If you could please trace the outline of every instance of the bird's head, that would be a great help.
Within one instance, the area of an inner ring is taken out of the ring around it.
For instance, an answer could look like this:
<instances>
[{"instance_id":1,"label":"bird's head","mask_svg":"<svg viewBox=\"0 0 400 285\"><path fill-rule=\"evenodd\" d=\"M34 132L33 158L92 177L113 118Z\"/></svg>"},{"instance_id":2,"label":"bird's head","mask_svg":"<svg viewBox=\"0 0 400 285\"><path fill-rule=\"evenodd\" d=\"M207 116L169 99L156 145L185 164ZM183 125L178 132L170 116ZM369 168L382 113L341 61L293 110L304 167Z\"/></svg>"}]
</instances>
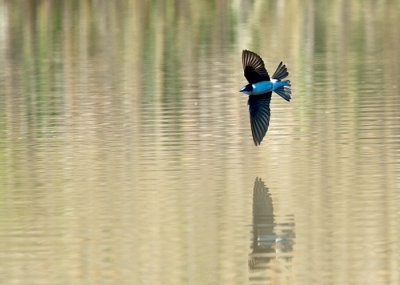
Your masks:
<instances>
[{"instance_id":1,"label":"bird's head","mask_svg":"<svg viewBox=\"0 0 400 285\"><path fill-rule=\"evenodd\" d=\"M249 84L245 86L239 91L244 93L250 95L251 95L251 94L253 90L253 85L251 84Z\"/></svg>"}]
</instances>

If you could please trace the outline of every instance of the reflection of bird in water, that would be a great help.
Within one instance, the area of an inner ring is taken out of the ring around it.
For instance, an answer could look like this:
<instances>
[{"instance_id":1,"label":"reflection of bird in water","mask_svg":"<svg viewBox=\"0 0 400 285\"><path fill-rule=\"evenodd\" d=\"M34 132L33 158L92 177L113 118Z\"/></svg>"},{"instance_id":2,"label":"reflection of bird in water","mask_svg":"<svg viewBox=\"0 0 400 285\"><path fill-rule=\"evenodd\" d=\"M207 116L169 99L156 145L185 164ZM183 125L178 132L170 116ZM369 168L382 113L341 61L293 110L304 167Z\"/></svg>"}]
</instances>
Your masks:
<instances>
[{"instance_id":1,"label":"reflection of bird in water","mask_svg":"<svg viewBox=\"0 0 400 285\"><path fill-rule=\"evenodd\" d=\"M274 212L273 201L268 189L260 178L255 179L253 194L253 236L251 248L252 252L250 253L249 266L251 270L265 270L270 262L278 258L280 254L284 252L288 253L293 251L294 228L293 215L286 215L291 221L287 223L277 223ZM291 256L286 254L279 259L290 262Z\"/></svg>"},{"instance_id":2,"label":"reflection of bird in water","mask_svg":"<svg viewBox=\"0 0 400 285\"><path fill-rule=\"evenodd\" d=\"M255 145L259 145L263 139L269 127L270 115L270 102L273 91L289 102L291 98L291 85L289 80L280 81L288 76L287 67L281 62L277 68L271 79L268 74L263 61L260 56L253 52L247 50L243 50L242 55L242 62L244 70L244 75L249 83L239 91L249 95L248 106L249 104L250 119L252 134Z\"/></svg>"},{"instance_id":3,"label":"reflection of bird in water","mask_svg":"<svg viewBox=\"0 0 400 285\"><path fill-rule=\"evenodd\" d=\"M250 268L254 270L258 268L260 269L265 267L265 263L268 263L271 258L270 256L256 255L260 253L271 253L275 252L275 241L277 237L274 233L274 210L271 196L270 195L269 190L261 179L256 178L254 185L253 196L253 235L251 260L249 262Z\"/></svg>"}]
</instances>

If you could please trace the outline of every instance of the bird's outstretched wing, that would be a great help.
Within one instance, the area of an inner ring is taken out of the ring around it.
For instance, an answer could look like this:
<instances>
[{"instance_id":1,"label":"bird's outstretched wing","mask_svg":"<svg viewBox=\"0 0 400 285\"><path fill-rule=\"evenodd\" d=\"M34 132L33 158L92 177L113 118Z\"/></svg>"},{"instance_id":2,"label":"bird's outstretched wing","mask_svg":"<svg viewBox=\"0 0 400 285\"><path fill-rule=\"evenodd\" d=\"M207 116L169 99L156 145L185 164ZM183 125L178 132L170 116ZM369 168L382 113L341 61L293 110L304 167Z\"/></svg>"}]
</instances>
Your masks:
<instances>
[{"instance_id":1,"label":"bird's outstretched wing","mask_svg":"<svg viewBox=\"0 0 400 285\"><path fill-rule=\"evenodd\" d=\"M260 56L255 53L248 50L243 50L242 55L242 62L244 71L244 75L248 81L248 82L252 84L255 83L262 81L267 81L271 80L266 69L263 61Z\"/></svg>"},{"instance_id":2,"label":"bird's outstretched wing","mask_svg":"<svg viewBox=\"0 0 400 285\"><path fill-rule=\"evenodd\" d=\"M269 92L264 94L260 95L249 96L248 102L250 115L250 121L253 139L255 145L259 145L263 139L267 131L269 126L270 116L270 104L272 92Z\"/></svg>"}]
</instances>

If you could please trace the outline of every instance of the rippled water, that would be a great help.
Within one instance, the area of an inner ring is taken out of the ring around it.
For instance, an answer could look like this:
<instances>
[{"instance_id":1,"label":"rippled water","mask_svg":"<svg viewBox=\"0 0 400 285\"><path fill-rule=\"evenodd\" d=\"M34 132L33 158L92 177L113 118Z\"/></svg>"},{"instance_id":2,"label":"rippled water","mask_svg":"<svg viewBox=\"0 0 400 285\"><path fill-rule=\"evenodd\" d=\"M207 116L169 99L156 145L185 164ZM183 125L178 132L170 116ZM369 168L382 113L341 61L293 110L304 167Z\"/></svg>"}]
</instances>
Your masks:
<instances>
[{"instance_id":1,"label":"rippled water","mask_svg":"<svg viewBox=\"0 0 400 285\"><path fill-rule=\"evenodd\" d=\"M400 284L400 266L400 83L400 5L398 1L265 1L62 1L0 1L0 284ZM242 73L241 52L245 47L262 55L270 74L282 59L287 63L293 88L293 100L288 103L275 94L271 102L272 117L269 130L261 146L255 147L252 141L246 97L237 91L246 83Z\"/></svg>"}]
</instances>

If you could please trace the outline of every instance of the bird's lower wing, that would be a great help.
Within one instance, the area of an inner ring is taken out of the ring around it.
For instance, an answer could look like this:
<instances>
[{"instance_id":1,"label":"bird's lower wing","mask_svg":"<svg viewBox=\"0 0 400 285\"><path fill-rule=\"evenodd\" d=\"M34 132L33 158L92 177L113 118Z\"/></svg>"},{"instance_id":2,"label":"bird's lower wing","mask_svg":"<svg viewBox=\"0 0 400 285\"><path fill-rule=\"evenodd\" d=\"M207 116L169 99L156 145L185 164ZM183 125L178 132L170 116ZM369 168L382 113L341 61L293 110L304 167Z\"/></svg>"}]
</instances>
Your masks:
<instances>
[{"instance_id":1,"label":"bird's lower wing","mask_svg":"<svg viewBox=\"0 0 400 285\"><path fill-rule=\"evenodd\" d=\"M267 131L269 126L270 116L270 102L272 93L270 92L260 95L250 96L248 101L250 116L250 121L253 139L255 145L259 145L263 139Z\"/></svg>"}]
</instances>

